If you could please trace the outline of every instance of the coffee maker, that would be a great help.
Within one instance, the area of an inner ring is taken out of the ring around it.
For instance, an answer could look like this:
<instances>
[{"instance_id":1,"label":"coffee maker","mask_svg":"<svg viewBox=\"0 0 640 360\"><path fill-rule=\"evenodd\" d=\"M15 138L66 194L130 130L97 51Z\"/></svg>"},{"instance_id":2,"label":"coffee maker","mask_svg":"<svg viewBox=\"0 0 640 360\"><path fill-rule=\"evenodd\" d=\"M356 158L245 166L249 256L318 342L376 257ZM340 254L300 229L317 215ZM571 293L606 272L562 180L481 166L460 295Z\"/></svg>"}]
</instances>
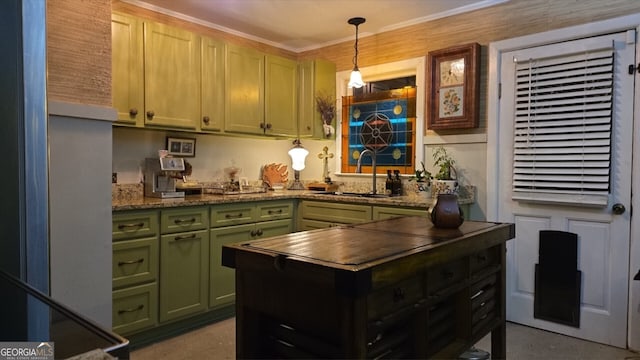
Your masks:
<instances>
[{"instance_id":1,"label":"coffee maker","mask_svg":"<svg viewBox=\"0 0 640 360\"><path fill-rule=\"evenodd\" d=\"M185 169L185 163L183 158L165 157L161 158L145 158L144 189L145 196L163 198L180 198L185 196L185 191L176 191L176 179L182 178L183 172Z\"/></svg>"}]
</instances>

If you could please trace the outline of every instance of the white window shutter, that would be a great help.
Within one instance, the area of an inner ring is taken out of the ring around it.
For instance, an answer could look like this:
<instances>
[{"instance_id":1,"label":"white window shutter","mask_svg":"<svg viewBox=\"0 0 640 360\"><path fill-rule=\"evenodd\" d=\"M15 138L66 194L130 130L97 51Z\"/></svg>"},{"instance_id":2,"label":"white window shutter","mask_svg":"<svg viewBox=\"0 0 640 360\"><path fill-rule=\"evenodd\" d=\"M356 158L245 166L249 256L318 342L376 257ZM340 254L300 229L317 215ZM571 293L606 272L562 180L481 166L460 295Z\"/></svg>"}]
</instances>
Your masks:
<instances>
[{"instance_id":1,"label":"white window shutter","mask_svg":"<svg viewBox=\"0 0 640 360\"><path fill-rule=\"evenodd\" d=\"M521 201L552 202L599 206L607 205L610 183L610 172L612 117L613 72L614 62L612 48L592 50L552 57L535 59L518 59L515 68L516 73L515 120L514 128L513 199Z\"/></svg>"}]
</instances>

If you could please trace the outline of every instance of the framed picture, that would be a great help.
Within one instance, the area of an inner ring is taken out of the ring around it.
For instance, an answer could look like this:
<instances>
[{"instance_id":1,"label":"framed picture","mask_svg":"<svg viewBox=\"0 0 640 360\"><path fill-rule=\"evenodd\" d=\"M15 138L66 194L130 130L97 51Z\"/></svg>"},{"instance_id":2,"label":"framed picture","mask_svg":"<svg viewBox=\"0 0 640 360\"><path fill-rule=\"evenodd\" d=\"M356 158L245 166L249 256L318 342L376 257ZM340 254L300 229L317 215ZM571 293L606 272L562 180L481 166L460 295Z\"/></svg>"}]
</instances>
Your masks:
<instances>
[{"instance_id":1,"label":"framed picture","mask_svg":"<svg viewBox=\"0 0 640 360\"><path fill-rule=\"evenodd\" d=\"M428 85L427 104L427 128L433 130L474 128L478 126L479 106L480 49L480 44L472 43L429 52L427 66Z\"/></svg>"},{"instance_id":2,"label":"framed picture","mask_svg":"<svg viewBox=\"0 0 640 360\"><path fill-rule=\"evenodd\" d=\"M167 137L167 149L169 155L187 157L195 157L195 146L196 138L185 138Z\"/></svg>"}]
</instances>

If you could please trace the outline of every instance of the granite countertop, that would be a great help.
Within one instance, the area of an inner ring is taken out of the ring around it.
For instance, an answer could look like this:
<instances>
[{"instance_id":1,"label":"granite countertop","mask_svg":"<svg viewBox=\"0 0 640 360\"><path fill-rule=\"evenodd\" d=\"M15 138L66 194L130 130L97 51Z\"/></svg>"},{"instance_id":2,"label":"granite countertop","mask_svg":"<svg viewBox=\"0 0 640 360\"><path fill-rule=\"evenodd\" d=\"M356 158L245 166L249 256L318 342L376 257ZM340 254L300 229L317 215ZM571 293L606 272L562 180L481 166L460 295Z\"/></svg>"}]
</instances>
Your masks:
<instances>
[{"instance_id":1,"label":"granite countertop","mask_svg":"<svg viewBox=\"0 0 640 360\"><path fill-rule=\"evenodd\" d=\"M189 196L173 199L164 199L145 197L114 197L112 203L112 211L147 209L155 209L175 207L221 204L284 199L293 199L316 200L358 204L409 207L431 207L436 199L413 195L390 197L366 197L346 195L336 195L304 190L282 190L280 191L269 191L262 193L236 194L230 195L218 195L208 194ZM475 202L473 188L466 196L459 196L459 204L471 204Z\"/></svg>"}]
</instances>

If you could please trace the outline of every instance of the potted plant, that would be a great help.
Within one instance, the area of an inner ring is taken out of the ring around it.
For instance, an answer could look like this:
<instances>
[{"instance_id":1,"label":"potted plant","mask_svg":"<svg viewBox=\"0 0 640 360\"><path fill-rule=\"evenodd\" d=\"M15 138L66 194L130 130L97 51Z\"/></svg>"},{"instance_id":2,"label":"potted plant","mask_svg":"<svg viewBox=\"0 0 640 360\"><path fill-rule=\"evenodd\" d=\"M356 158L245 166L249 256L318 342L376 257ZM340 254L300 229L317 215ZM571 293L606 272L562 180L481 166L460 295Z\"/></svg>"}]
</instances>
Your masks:
<instances>
[{"instance_id":1,"label":"potted plant","mask_svg":"<svg viewBox=\"0 0 640 360\"><path fill-rule=\"evenodd\" d=\"M435 194L446 193L456 193L458 185L457 180L457 173L454 166L455 160L447 151L444 147L440 146L433 152L434 166L437 171L435 176L434 192Z\"/></svg>"},{"instance_id":2,"label":"potted plant","mask_svg":"<svg viewBox=\"0 0 640 360\"><path fill-rule=\"evenodd\" d=\"M415 170L415 175L410 178L409 181L415 181L414 192L425 197L430 197L431 190L431 186L432 174L428 171L427 171L425 167L424 162L421 161L421 168Z\"/></svg>"}]
</instances>

